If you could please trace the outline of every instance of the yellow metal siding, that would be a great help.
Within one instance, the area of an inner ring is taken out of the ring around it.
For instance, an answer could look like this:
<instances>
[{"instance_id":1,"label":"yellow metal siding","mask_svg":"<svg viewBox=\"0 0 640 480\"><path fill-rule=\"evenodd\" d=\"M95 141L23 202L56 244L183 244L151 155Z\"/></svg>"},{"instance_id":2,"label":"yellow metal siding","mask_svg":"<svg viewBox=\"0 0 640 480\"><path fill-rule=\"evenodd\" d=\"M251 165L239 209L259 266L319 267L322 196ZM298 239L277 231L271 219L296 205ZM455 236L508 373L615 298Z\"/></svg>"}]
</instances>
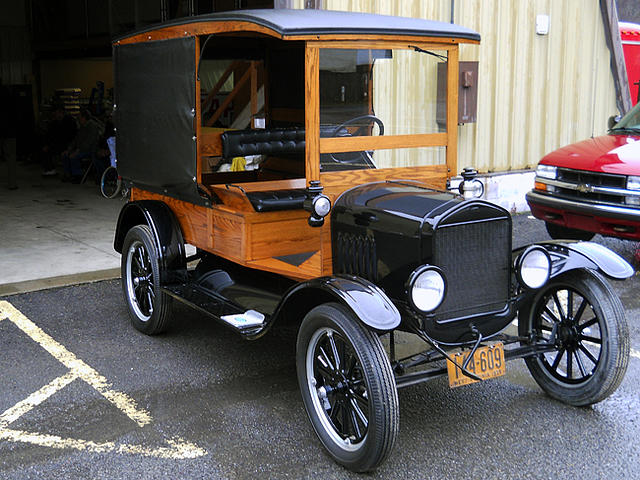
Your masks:
<instances>
[{"instance_id":1,"label":"yellow metal siding","mask_svg":"<svg viewBox=\"0 0 640 480\"><path fill-rule=\"evenodd\" d=\"M483 35L480 46L462 45L460 60L479 60L478 118L476 123L459 126L458 167L473 166L483 172L504 171L533 167L543 155L562 146L606 131L607 117L616 113L615 91L598 0L455 0L454 22L473 29ZM323 0L324 9L333 10L357 11L450 21L451 0ZM549 35L538 35L534 32L537 14L550 15ZM294 0L294 7L302 6L302 0ZM424 87L417 83L415 93Z\"/></svg>"}]
</instances>

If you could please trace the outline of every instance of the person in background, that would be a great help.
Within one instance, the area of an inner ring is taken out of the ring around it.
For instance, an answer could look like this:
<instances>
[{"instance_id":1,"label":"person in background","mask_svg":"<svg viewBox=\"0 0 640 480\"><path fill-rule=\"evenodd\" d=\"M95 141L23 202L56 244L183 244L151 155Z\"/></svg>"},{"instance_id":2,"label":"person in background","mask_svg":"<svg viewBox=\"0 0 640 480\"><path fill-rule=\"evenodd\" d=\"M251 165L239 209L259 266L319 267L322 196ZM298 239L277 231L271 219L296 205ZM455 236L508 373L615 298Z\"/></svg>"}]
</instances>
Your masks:
<instances>
[{"instance_id":1,"label":"person in background","mask_svg":"<svg viewBox=\"0 0 640 480\"><path fill-rule=\"evenodd\" d=\"M86 159L91 160L97 149L98 143L101 133L101 129L97 120L95 120L87 109L82 109L78 118L79 127L76 136L63 153L62 161L63 167L63 181L71 181L71 183L80 183L83 173L81 160Z\"/></svg>"},{"instance_id":2,"label":"person in background","mask_svg":"<svg viewBox=\"0 0 640 480\"><path fill-rule=\"evenodd\" d=\"M43 167L43 176L52 176L57 174L55 167L55 159L63 153L76 135L77 129L76 123L72 116L66 113L63 104L56 104L52 113L52 117L44 133L43 144L41 148L41 156Z\"/></svg>"}]
</instances>

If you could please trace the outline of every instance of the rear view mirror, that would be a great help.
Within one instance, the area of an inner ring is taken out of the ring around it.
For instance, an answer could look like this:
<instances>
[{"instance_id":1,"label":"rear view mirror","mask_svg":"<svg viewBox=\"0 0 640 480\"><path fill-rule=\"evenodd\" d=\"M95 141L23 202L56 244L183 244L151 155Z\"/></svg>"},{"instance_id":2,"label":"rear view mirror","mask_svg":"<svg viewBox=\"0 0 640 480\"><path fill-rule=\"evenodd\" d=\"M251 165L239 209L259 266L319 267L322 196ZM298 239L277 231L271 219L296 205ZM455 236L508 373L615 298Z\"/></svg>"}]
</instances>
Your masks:
<instances>
[{"instance_id":1,"label":"rear view mirror","mask_svg":"<svg viewBox=\"0 0 640 480\"><path fill-rule=\"evenodd\" d=\"M614 116L610 116L608 120L608 129L611 129L620 121L621 117L620 115L616 115Z\"/></svg>"}]
</instances>

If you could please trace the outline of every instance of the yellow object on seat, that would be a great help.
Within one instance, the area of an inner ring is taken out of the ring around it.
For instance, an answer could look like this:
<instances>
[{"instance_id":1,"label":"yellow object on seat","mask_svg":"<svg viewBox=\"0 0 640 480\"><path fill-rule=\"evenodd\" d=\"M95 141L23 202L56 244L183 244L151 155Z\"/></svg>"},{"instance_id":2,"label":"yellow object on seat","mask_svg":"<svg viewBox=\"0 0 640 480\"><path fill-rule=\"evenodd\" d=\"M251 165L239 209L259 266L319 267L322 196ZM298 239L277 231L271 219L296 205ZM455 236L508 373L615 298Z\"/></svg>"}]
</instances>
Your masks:
<instances>
[{"instance_id":1,"label":"yellow object on seat","mask_svg":"<svg viewBox=\"0 0 640 480\"><path fill-rule=\"evenodd\" d=\"M234 172L245 171L246 163L246 159L243 157L234 157L232 161L231 167L231 171Z\"/></svg>"}]
</instances>

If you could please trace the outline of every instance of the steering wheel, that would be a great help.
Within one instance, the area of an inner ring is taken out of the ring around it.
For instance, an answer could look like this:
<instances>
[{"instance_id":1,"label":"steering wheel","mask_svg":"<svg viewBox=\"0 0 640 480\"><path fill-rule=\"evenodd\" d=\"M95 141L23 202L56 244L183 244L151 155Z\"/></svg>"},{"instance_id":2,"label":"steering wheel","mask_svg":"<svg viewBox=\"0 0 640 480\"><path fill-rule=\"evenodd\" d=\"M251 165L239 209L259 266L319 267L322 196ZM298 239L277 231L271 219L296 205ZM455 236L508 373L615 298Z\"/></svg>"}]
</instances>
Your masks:
<instances>
[{"instance_id":1,"label":"steering wheel","mask_svg":"<svg viewBox=\"0 0 640 480\"><path fill-rule=\"evenodd\" d=\"M379 128L379 136L384 136L384 125L382 121L377 117L373 115L368 114L352 118L346 121L339 125L331 132L330 136L335 137L342 130L347 126L365 120L367 120L372 123L376 123ZM363 129L368 127L368 125L361 125L355 132L354 136L358 136L362 133Z\"/></svg>"},{"instance_id":2,"label":"steering wheel","mask_svg":"<svg viewBox=\"0 0 640 480\"><path fill-rule=\"evenodd\" d=\"M359 152L335 153L329 153L330 157L333 161L341 164L352 165L363 162L370 168L376 168L374 164L371 153L367 151ZM330 133L329 137L335 137L345 133L347 126L355 123L359 123L366 120L370 124L376 123L379 128L379 136L384 135L384 124L378 117L369 114L352 118L335 127ZM369 128L368 124L362 125L355 130L352 136L361 136L365 129Z\"/></svg>"}]
</instances>

